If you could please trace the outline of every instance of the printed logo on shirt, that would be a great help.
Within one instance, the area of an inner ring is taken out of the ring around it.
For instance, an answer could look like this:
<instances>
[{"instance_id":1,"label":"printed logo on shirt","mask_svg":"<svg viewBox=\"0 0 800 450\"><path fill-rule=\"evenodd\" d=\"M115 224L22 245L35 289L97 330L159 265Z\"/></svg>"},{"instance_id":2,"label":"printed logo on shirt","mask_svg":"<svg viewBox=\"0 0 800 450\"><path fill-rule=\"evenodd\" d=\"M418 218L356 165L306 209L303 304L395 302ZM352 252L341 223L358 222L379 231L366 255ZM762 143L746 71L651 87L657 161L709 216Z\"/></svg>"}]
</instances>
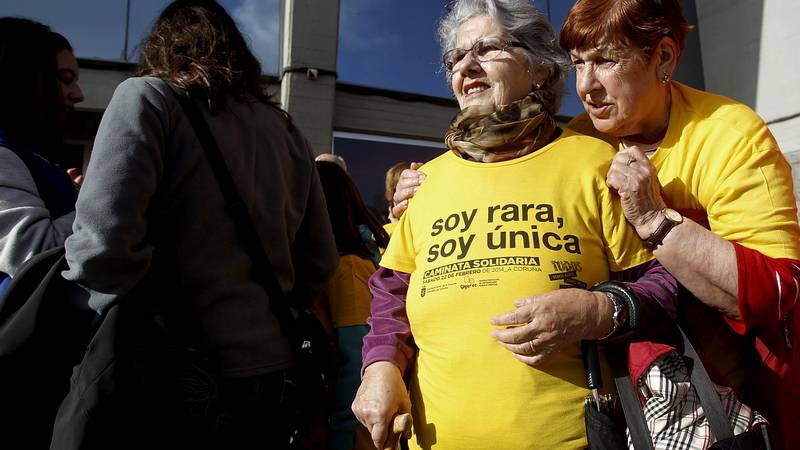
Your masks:
<instances>
[{"instance_id":1,"label":"printed logo on shirt","mask_svg":"<svg viewBox=\"0 0 800 450\"><path fill-rule=\"evenodd\" d=\"M562 282L558 287L562 289L571 288L587 289L588 284L576 278L578 274L582 269L580 261L557 261L555 260L550 262L556 272L548 274L549 280L554 281L559 280Z\"/></svg>"}]
</instances>

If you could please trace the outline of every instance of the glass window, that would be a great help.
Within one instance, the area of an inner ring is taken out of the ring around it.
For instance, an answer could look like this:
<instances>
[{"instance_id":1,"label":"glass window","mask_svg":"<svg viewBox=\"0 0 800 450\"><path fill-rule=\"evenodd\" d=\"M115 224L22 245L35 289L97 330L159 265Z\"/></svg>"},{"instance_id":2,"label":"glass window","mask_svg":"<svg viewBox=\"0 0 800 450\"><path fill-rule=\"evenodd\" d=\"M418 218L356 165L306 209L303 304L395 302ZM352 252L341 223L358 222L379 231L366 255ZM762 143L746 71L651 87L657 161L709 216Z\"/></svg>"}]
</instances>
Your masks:
<instances>
[{"instance_id":1,"label":"glass window","mask_svg":"<svg viewBox=\"0 0 800 450\"><path fill-rule=\"evenodd\" d=\"M445 145L423 141L339 132L334 132L333 153L344 158L346 162L348 172L356 184L367 205L381 218L386 219L387 213L387 203L385 197L385 176L388 169L398 162L426 162L442 153Z\"/></svg>"},{"instance_id":2,"label":"glass window","mask_svg":"<svg viewBox=\"0 0 800 450\"><path fill-rule=\"evenodd\" d=\"M280 33L281 13L281 0L218 0L226 9L234 19L249 45L251 50L258 59L262 66L262 71L267 74L275 75L279 74L281 39Z\"/></svg>"},{"instance_id":3,"label":"glass window","mask_svg":"<svg viewBox=\"0 0 800 450\"><path fill-rule=\"evenodd\" d=\"M436 28L438 21L445 12L446 1L436 1L422 0L399 2L392 0L340 0L340 16L338 62L339 81L360 85L447 98L453 97L441 67ZM550 19L557 33L567 13L574 0L535 1L534 2ZM567 90L560 113L569 116L573 116L583 111L574 91L574 74L567 81Z\"/></svg>"},{"instance_id":4,"label":"glass window","mask_svg":"<svg viewBox=\"0 0 800 450\"><path fill-rule=\"evenodd\" d=\"M338 64L339 81L361 85L447 98L451 98L451 92L440 66L440 54L436 33L437 20L444 14L446 1L415 0L400 2L393 0L340 0ZM1 2L0 15L25 16L42 22L68 37L80 58L133 62L138 61L138 45L168 0L35 0L31 1ZM265 74L279 74L281 0L219 0L236 21L262 65ZM536 0L536 4L546 13L558 31L573 0ZM574 76L568 82L568 90L560 114L571 116L581 112L580 104L574 93Z\"/></svg>"},{"instance_id":5,"label":"glass window","mask_svg":"<svg viewBox=\"0 0 800 450\"><path fill-rule=\"evenodd\" d=\"M399 2L395 0L340 0L339 39L337 71L342 82L440 97L450 97L450 91L445 78L440 69L440 55L436 35L437 21L444 11L444 1L419 0Z\"/></svg>"},{"instance_id":6,"label":"glass window","mask_svg":"<svg viewBox=\"0 0 800 450\"><path fill-rule=\"evenodd\" d=\"M158 15L171 0L39 0L35 1L3 2L0 6L0 16L19 16L34 19L49 26L66 37L74 48L76 56L80 58L127 62L138 62L138 46L143 37L147 34ZM278 74L280 39L280 0L220 0L220 4L224 6L234 19L261 63L265 73Z\"/></svg>"},{"instance_id":7,"label":"glass window","mask_svg":"<svg viewBox=\"0 0 800 450\"><path fill-rule=\"evenodd\" d=\"M565 82L566 92L562 102L559 114L563 116L573 117L583 112L583 108L576 92L575 85L575 75L574 71L570 71ZM546 0L546 9L552 25L558 35L569 10L574 3L574 0L565 1L561 0Z\"/></svg>"},{"instance_id":8,"label":"glass window","mask_svg":"<svg viewBox=\"0 0 800 450\"><path fill-rule=\"evenodd\" d=\"M125 51L125 61L135 62L139 62L139 46L142 40L150 31L152 26L160 13L166 5L170 3L170 0L131 0L130 3L128 45Z\"/></svg>"},{"instance_id":9,"label":"glass window","mask_svg":"<svg viewBox=\"0 0 800 450\"><path fill-rule=\"evenodd\" d=\"M71 1L55 0L40 0L36 1L0 2L0 16L16 16L29 18L43 23L65 36L70 42L78 57L108 60L122 60L125 40L126 0L75 0Z\"/></svg>"}]
</instances>

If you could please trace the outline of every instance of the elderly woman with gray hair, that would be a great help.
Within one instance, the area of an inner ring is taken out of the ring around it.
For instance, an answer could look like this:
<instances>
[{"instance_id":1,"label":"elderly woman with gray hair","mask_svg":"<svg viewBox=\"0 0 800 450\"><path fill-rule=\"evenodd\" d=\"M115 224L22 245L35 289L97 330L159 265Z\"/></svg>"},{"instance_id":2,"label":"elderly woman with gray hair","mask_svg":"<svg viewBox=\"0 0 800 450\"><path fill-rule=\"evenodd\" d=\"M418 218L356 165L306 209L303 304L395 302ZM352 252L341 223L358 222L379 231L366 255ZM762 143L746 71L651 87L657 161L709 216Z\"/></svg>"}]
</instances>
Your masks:
<instances>
[{"instance_id":1,"label":"elderly woman with gray hair","mask_svg":"<svg viewBox=\"0 0 800 450\"><path fill-rule=\"evenodd\" d=\"M460 109L445 137L448 151L419 169L429 175L398 224L378 270L369 282L373 295L370 333L364 338L362 383L352 408L379 448L384 448L393 415L411 411L415 420L411 448L584 448L587 444L584 426L584 399L588 395L580 345L581 340L629 340L644 329L655 333L658 324L656 300L670 308L677 292L675 281L655 261L624 217L619 201L607 189L604 176L616 150L602 141L559 128L553 119L562 95L564 78L570 62L558 45L549 22L526 0L461 0L454 2L439 26L445 68ZM619 284L627 296L586 289L611 278L632 283ZM632 330L632 315L641 316L639 329ZM408 394L403 375L409 377Z\"/></svg>"}]
</instances>

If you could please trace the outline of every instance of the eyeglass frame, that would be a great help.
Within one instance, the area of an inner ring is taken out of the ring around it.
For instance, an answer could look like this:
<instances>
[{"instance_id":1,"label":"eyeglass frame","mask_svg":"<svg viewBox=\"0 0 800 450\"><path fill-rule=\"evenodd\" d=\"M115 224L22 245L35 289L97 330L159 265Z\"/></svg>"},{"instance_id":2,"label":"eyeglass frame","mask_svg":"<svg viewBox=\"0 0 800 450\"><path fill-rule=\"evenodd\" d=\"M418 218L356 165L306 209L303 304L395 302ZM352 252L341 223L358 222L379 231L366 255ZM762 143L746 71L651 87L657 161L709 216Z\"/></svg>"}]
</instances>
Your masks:
<instances>
[{"instance_id":1,"label":"eyeglass frame","mask_svg":"<svg viewBox=\"0 0 800 450\"><path fill-rule=\"evenodd\" d=\"M487 62L496 58L500 53L504 52L509 48L522 48L530 51L526 45L518 41L507 38L493 36L489 36L478 40L467 50L456 48L450 49L442 55L442 65L447 73L452 73L452 68L465 58L470 53L477 62ZM482 60L475 52L476 46L489 39L498 39L503 45L503 47L499 49L498 55L490 59ZM457 51L464 51L463 55L448 68L447 63L447 56Z\"/></svg>"}]
</instances>

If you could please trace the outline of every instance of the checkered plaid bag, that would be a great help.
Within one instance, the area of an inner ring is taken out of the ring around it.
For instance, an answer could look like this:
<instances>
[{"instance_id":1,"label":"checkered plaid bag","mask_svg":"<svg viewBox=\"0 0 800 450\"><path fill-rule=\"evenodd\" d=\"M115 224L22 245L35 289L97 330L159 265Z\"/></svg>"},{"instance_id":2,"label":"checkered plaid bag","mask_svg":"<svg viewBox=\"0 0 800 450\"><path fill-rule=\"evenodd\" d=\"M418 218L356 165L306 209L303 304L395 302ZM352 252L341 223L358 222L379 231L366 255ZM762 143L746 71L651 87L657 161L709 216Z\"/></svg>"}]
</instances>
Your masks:
<instances>
[{"instance_id":1,"label":"checkered plaid bag","mask_svg":"<svg viewBox=\"0 0 800 450\"><path fill-rule=\"evenodd\" d=\"M638 389L646 400L643 410L649 432L656 450L703 450L711 448L715 441L709 421L705 414L698 394L691 382L689 370L683 357L676 352L670 352L658 359L638 381ZM767 424L763 416L738 400L730 388L714 385L735 436ZM629 448L634 449L629 430L627 434Z\"/></svg>"}]
</instances>

